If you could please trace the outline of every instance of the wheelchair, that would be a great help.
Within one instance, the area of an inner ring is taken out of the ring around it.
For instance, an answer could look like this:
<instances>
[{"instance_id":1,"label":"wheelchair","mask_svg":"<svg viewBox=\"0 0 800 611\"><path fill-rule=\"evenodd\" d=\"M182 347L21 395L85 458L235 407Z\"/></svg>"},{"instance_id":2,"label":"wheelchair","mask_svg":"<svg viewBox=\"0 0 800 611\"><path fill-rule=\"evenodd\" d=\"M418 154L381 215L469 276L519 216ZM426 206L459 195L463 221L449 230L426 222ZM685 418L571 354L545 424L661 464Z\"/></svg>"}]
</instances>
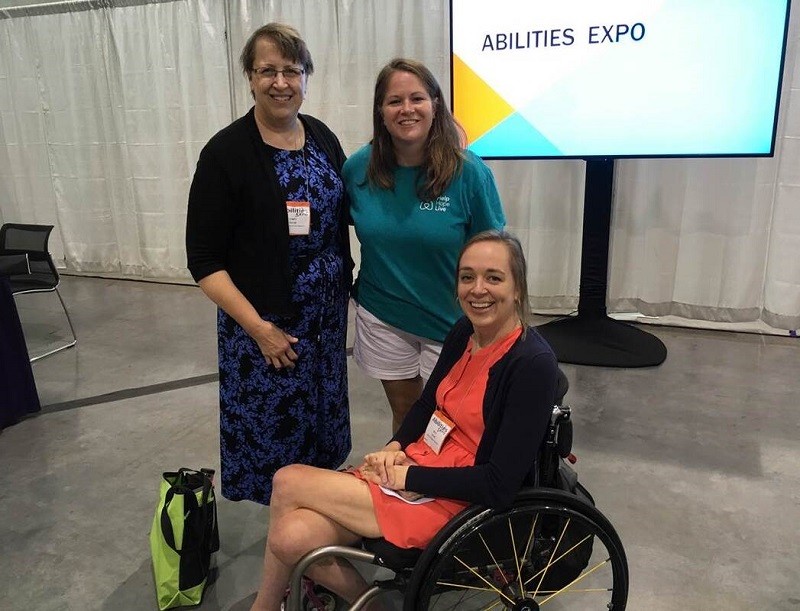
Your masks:
<instances>
[{"instance_id":1,"label":"wheelchair","mask_svg":"<svg viewBox=\"0 0 800 611\"><path fill-rule=\"evenodd\" d=\"M626 556L620 539L610 522L594 506L590 495L579 483L568 462L573 463L571 408L562 404L569 384L560 369L558 391L547 433L535 465L533 485L521 490L511 507L497 510L475 505L466 508L445 525L424 550L399 548L382 539L364 539L362 549L343 546L328 546L311 551L299 561L291 576L287 611L337 611L345 606L331 593L314 587L303 575L309 566L323 558L334 556L367 563L388 569L395 575L390 579L378 580L348 608L352 611L360 610L373 598L386 591L398 591L403 595L403 611L455 609L459 610L536 611L542 608L554 610L624 610L627 602L628 572Z\"/></svg>"}]
</instances>

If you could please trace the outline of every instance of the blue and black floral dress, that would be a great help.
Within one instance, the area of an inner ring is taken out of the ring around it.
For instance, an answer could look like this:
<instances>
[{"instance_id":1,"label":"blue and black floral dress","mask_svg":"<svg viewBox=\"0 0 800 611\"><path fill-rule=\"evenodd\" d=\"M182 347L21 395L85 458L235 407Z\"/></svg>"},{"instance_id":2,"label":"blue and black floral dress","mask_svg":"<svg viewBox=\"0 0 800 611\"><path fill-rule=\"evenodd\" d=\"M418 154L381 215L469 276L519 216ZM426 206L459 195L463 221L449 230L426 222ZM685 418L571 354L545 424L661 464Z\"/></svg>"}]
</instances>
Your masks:
<instances>
[{"instance_id":1,"label":"blue and black floral dress","mask_svg":"<svg viewBox=\"0 0 800 611\"><path fill-rule=\"evenodd\" d=\"M303 150L291 151L277 149L265 144L287 201L310 201L311 223L309 235L290 237L289 260L293 278L292 299L298 315L288 318L268 315L263 317L299 340L293 347L298 356L294 369L276 369L267 363L256 342L230 317L220 309L218 315L220 387L220 440L222 495L231 500L247 499L267 505L270 501L273 475L281 467L295 462L334 469L343 463L351 449L345 346L348 296L342 281L344 264L338 231L344 188L335 168L309 134Z\"/></svg>"}]
</instances>

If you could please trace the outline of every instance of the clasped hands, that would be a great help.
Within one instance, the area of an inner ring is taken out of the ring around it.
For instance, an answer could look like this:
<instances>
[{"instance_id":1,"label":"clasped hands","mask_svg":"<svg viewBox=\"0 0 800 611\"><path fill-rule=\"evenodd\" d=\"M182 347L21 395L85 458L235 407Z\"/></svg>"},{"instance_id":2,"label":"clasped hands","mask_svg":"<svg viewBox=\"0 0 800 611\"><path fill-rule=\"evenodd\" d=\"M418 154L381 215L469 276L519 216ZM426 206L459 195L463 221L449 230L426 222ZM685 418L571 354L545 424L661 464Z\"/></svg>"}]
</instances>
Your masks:
<instances>
[{"instance_id":1,"label":"clasped hands","mask_svg":"<svg viewBox=\"0 0 800 611\"><path fill-rule=\"evenodd\" d=\"M364 462L358 469L364 480L395 490L404 490L408 467L414 464L401 449L385 449L367 454Z\"/></svg>"}]
</instances>

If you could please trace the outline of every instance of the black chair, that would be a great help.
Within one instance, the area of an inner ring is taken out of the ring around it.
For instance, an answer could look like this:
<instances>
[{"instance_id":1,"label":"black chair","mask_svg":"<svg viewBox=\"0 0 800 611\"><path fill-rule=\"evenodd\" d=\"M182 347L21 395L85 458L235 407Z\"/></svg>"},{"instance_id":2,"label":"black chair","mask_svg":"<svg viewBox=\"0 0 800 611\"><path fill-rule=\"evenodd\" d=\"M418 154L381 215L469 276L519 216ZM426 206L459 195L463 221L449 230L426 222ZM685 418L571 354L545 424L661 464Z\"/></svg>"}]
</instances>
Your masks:
<instances>
[{"instance_id":1,"label":"black chair","mask_svg":"<svg viewBox=\"0 0 800 611\"><path fill-rule=\"evenodd\" d=\"M45 353L29 358L33 362L76 345L77 339L72 321L63 299L58 291L59 275L48 249L49 236L53 229L53 225L6 223L0 229L0 255L27 255L30 267L30 274L9 274L12 295L46 292L56 292L67 319L72 336L72 340Z\"/></svg>"},{"instance_id":2,"label":"black chair","mask_svg":"<svg viewBox=\"0 0 800 611\"><path fill-rule=\"evenodd\" d=\"M533 486L522 490L511 507L499 510L473 505L455 516L434 538L424 550L398 548L383 539L364 539L363 549L344 546L330 546L317 549L302 558L292 573L287 610L316 609L328 611L343 608L332 594L320 588L323 606L303 598L303 574L311 564L329 557L341 557L387 568L395 574L392 578L376 581L349 609L358 610L383 591L402 592L405 611L457 609L463 611L483 609L534 611L552 601L546 608L624 610L627 602L628 568L624 548L611 523L593 506L590 495L576 480L577 476L563 459L573 461L571 409L561 404L568 387L566 376L559 371L558 397L544 442L536 460ZM557 478L574 478L575 493L567 492Z\"/></svg>"},{"instance_id":3,"label":"black chair","mask_svg":"<svg viewBox=\"0 0 800 611\"><path fill-rule=\"evenodd\" d=\"M27 254L4 254L0 253L0 276L23 275L27 275L31 273L29 258Z\"/></svg>"}]
</instances>

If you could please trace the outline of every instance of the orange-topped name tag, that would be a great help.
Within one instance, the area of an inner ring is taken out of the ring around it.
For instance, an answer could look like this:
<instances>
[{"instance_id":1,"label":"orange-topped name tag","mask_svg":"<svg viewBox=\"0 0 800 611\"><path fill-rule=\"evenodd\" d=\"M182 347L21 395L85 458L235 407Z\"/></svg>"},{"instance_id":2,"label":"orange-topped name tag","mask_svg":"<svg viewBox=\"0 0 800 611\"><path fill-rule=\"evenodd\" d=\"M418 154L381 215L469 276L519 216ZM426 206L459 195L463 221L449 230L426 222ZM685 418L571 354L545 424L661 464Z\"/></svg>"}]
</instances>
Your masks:
<instances>
[{"instance_id":1,"label":"orange-topped name tag","mask_svg":"<svg viewBox=\"0 0 800 611\"><path fill-rule=\"evenodd\" d=\"M440 453L443 443L455 427L455 423L448 418L439 408L432 415L423 437L424 442L437 454Z\"/></svg>"},{"instance_id":2,"label":"orange-topped name tag","mask_svg":"<svg viewBox=\"0 0 800 611\"><path fill-rule=\"evenodd\" d=\"M286 201L289 231L290 236L308 235L310 231L310 224L311 216L310 203L307 201Z\"/></svg>"}]
</instances>

